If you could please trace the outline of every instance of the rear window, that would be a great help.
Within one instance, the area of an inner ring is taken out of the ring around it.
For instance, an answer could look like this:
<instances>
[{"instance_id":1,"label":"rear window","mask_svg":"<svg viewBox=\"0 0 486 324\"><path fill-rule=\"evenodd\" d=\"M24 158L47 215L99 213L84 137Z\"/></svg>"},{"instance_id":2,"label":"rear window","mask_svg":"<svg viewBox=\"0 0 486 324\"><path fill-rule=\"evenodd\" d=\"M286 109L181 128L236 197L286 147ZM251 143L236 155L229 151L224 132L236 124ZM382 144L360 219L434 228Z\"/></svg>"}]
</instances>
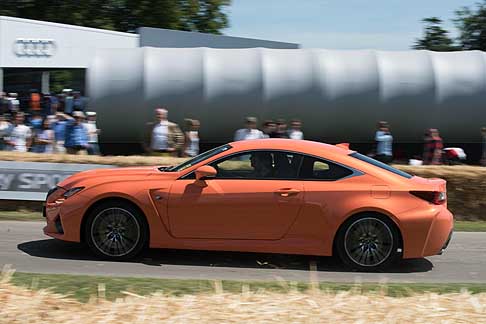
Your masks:
<instances>
[{"instance_id":1,"label":"rear window","mask_svg":"<svg viewBox=\"0 0 486 324\"><path fill-rule=\"evenodd\" d=\"M329 161L325 161L308 156L305 156L301 166L300 171L299 178L306 180L322 180L329 181L338 180L350 175L354 172L352 171Z\"/></svg>"},{"instance_id":2,"label":"rear window","mask_svg":"<svg viewBox=\"0 0 486 324\"><path fill-rule=\"evenodd\" d=\"M350 156L360 160L366 162L375 166L406 178L409 179L413 177L413 176L403 171L397 169L386 164L369 157L361 154L359 153L351 153Z\"/></svg>"}]
</instances>

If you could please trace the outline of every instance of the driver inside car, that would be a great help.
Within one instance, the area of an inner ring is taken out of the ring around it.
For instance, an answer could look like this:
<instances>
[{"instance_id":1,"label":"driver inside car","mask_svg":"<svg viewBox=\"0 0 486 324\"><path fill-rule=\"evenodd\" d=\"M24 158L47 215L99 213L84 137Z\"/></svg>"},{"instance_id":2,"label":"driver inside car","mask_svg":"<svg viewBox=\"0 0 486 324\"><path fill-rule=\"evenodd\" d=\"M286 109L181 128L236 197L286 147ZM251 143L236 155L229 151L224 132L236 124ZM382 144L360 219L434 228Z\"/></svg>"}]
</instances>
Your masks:
<instances>
[{"instance_id":1,"label":"driver inside car","mask_svg":"<svg viewBox=\"0 0 486 324\"><path fill-rule=\"evenodd\" d=\"M273 163L271 154L267 152L256 152L252 154L250 159L251 163L251 167L253 168L253 176L256 178L268 178L273 176L273 168L272 163Z\"/></svg>"}]
</instances>

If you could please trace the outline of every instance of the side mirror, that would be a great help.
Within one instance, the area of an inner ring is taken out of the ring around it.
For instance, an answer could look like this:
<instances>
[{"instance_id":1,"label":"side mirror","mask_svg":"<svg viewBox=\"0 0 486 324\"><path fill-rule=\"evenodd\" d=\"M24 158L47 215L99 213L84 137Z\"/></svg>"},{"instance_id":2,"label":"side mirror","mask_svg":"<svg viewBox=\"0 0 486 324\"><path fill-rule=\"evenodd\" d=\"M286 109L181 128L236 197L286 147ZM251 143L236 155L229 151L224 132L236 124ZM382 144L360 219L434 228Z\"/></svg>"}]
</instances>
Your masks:
<instances>
[{"instance_id":1,"label":"side mirror","mask_svg":"<svg viewBox=\"0 0 486 324\"><path fill-rule=\"evenodd\" d=\"M197 181L200 181L205 179L206 178L212 178L216 176L217 172L215 168L208 165L207 165L199 167L195 171L195 176Z\"/></svg>"}]
</instances>

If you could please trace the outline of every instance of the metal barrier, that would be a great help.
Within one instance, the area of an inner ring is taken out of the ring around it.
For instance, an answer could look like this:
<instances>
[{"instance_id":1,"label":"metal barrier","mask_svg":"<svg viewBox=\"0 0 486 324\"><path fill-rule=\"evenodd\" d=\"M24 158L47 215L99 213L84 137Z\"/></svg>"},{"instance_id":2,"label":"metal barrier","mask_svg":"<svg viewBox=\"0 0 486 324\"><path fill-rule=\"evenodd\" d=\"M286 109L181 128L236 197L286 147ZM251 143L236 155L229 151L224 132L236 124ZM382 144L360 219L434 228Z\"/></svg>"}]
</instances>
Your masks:
<instances>
[{"instance_id":1,"label":"metal barrier","mask_svg":"<svg viewBox=\"0 0 486 324\"><path fill-rule=\"evenodd\" d=\"M99 168L111 168L116 167L111 165L87 164L57 163L33 162L0 161L0 200L44 201L48 190L72 174L82 171Z\"/></svg>"}]
</instances>

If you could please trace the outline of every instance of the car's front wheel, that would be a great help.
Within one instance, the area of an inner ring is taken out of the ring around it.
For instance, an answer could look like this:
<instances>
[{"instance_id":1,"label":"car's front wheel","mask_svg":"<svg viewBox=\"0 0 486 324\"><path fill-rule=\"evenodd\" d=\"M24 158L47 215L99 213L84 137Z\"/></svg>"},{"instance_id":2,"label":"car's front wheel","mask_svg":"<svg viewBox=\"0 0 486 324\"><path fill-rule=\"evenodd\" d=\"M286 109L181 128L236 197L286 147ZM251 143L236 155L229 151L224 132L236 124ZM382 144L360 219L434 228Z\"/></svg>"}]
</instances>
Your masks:
<instances>
[{"instance_id":1,"label":"car's front wheel","mask_svg":"<svg viewBox=\"0 0 486 324\"><path fill-rule=\"evenodd\" d=\"M86 222L85 231L85 236L87 244L94 253L102 258L112 260L128 260L138 255L146 245L148 238L148 227L144 218L140 211L129 203L122 201L108 201L97 206L91 211Z\"/></svg>"},{"instance_id":2,"label":"car's front wheel","mask_svg":"<svg viewBox=\"0 0 486 324\"><path fill-rule=\"evenodd\" d=\"M364 214L346 222L339 232L337 239L337 253L343 262L354 269L362 271L377 271L385 269L400 257L400 240L398 230L391 220L381 215L373 214Z\"/></svg>"}]
</instances>

